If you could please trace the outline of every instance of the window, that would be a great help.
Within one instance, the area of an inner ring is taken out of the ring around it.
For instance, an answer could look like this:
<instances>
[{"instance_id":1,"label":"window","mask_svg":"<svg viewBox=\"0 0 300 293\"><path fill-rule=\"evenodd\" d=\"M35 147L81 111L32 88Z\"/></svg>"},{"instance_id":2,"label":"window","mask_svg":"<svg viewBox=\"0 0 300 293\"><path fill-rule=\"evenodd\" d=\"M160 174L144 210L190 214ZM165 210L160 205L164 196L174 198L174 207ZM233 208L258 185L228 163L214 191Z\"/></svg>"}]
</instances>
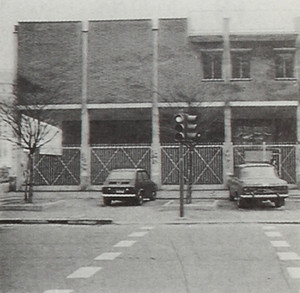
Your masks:
<instances>
[{"instance_id":1,"label":"window","mask_svg":"<svg viewBox=\"0 0 300 293\"><path fill-rule=\"evenodd\" d=\"M232 79L242 80L246 79L250 79L250 67L251 49L233 49L231 52L232 72Z\"/></svg>"},{"instance_id":2,"label":"window","mask_svg":"<svg viewBox=\"0 0 300 293\"><path fill-rule=\"evenodd\" d=\"M278 49L274 49L275 55L275 78L278 79L294 79L294 51L296 51L292 48L280 48Z\"/></svg>"},{"instance_id":3,"label":"window","mask_svg":"<svg viewBox=\"0 0 300 293\"><path fill-rule=\"evenodd\" d=\"M150 180L149 176L147 172L144 171L142 172L144 181L149 181Z\"/></svg>"},{"instance_id":4,"label":"window","mask_svg":"<svg viewBox=\"0 0 300 293\"><path fill-rule=\"evenodd\" d=\"M144 180L142 172L139 171L137 174L137 178L138 182L143 182Z\"/></svg>"},{"instance_id":5,"label":"window","mask_svg":"<svg viewBox=\"0 0 300 293\"><path fill-rule=\"evenodd\" d=\"M215 50L202 50L202 56L203 68L204 80L221 80L222 78L222 51L221 49L217 49Z\"/></svg>"}]
</instances>

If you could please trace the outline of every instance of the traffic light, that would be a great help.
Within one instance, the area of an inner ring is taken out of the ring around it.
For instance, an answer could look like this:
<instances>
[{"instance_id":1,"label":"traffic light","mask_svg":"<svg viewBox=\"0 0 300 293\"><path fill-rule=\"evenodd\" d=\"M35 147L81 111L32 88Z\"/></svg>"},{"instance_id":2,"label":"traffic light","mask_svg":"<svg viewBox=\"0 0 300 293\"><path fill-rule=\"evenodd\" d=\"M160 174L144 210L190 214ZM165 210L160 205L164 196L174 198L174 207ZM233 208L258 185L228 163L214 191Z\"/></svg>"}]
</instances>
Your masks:
<instances>
[{"instance_id":1,"label":"traffic light","mask_svg":"<svg viewBox=\"0 0 300 293\"><path fill-rule=\"evenodd\" d=\"M198 116L196 115L192 115L186 114L186 136L185 134L186 139L191 141L196 140L200 136L197 131L197 122Z\"/></svg>"},{"instance_id":2,"label":"traffic light","mask_svg":"<svg viewBox=\"0 0 300 293\"><path fill-rule=\"evenodd\" d=\"M174 118L176 123L175 128L175 129L177 132L175 135L175 140L179 141L180 142L184 141L186 137L186 114L182 113L178 113L180 114L176 114Z\"/></svg>"}]
</instances>

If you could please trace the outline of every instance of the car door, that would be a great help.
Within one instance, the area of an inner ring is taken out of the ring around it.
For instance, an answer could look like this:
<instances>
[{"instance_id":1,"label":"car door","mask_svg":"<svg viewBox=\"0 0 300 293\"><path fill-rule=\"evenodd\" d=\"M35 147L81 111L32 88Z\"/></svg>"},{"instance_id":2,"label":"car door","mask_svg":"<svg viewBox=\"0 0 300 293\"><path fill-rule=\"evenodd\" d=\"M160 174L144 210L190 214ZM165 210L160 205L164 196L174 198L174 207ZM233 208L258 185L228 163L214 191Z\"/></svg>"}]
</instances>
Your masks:
<instances>
[{"instance_id":1,"label":"car door","mask_svg":"<svg viewBox=\"0 0 300 293\"><path fill-rule=\"evenodd\" d=\"M149 175L146 171L142 171L143 179L143 183L145 192L145 196L150 197L152 193L153 185L152 187L152 182Z\"/></svg>"},{"instance_id":2,"label":"car door","mask_svg":"<svg viewBox=\"0 0 300 293\"><path fill-rule=\"evenodd\" d=\"M142 190L145 192L145 187L144 180L143 176L142 171L137 171L136 178L136 187L137 191Z\"/></svg>"}]
</instances>

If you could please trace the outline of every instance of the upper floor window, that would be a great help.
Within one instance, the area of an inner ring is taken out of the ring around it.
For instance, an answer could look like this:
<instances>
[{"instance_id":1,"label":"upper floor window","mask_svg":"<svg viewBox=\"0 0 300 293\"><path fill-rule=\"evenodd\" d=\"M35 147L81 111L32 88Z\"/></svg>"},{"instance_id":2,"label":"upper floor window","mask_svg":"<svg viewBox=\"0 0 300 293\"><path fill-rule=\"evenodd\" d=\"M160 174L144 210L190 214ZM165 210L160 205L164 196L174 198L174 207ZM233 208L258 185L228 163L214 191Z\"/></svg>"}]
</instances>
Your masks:
<instances>
[{"instance_id":1,"label":"upper floor window","mask_svg":"<svg viewBox=\"0 0 300 293\"><path fill-rule=\"evenodd\" d=\"M250 78L250 67L251 49L232 49L231 52L232 73L232 79L239 80L251 79Z\"/></svg>"},{"instance_id":2,"label":"upper floor window","mask_svg":"<svg viewBox=\"0 0 300 293\"><path fill-rule=\"evenodd\" d=\"M208 49L206 50L201 50L202 55L202 59L204 80L222 80L222 49Z\"/></svg>"},{"instance_id":3,"label":"upper floor window","mask_svg":"<svg viewBox=\"0 0 300 293\"><path fill-rule=\"evenodd\" d=\"M295 78L294 73L294 57L295 49L291 48L276 48L275 50L274 48L275 56L275 78L278 79L293 79Z\"/></svg>"}]
</instances>

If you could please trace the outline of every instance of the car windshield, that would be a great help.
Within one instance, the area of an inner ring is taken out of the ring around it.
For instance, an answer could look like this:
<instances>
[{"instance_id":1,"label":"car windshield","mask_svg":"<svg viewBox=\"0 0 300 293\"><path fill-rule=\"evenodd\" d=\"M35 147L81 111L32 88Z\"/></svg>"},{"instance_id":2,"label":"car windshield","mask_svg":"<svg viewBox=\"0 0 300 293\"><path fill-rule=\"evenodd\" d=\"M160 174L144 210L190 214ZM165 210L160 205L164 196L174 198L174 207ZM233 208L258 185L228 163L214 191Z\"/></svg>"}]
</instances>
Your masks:
<instances>
[{"instance_id":1,"label":"car windshield","mask_svg":"<svg viewBox=\"0 0 300 293\"><path fill-rule=\"evenodd\" d=\"M135 173L134 169L133 171L123 170L125 171L121 171L117 170L119 171L112 171L109 176L108 179L110 180L115 179L119 179L123 180L124 179L130 180L135 178Z\"/></svg>"},{"instance_id":2,"label":"car windshield","mask_svg":"<svg viewBox=\"0 0 300 293\"><path fill-rule=\"evenodd\" d=\"M272 178L277 177L275 173L274 168L270 166L255 166L253 167L246 167L241 170L241 178Z\"/></svg>"}]
</instances>

